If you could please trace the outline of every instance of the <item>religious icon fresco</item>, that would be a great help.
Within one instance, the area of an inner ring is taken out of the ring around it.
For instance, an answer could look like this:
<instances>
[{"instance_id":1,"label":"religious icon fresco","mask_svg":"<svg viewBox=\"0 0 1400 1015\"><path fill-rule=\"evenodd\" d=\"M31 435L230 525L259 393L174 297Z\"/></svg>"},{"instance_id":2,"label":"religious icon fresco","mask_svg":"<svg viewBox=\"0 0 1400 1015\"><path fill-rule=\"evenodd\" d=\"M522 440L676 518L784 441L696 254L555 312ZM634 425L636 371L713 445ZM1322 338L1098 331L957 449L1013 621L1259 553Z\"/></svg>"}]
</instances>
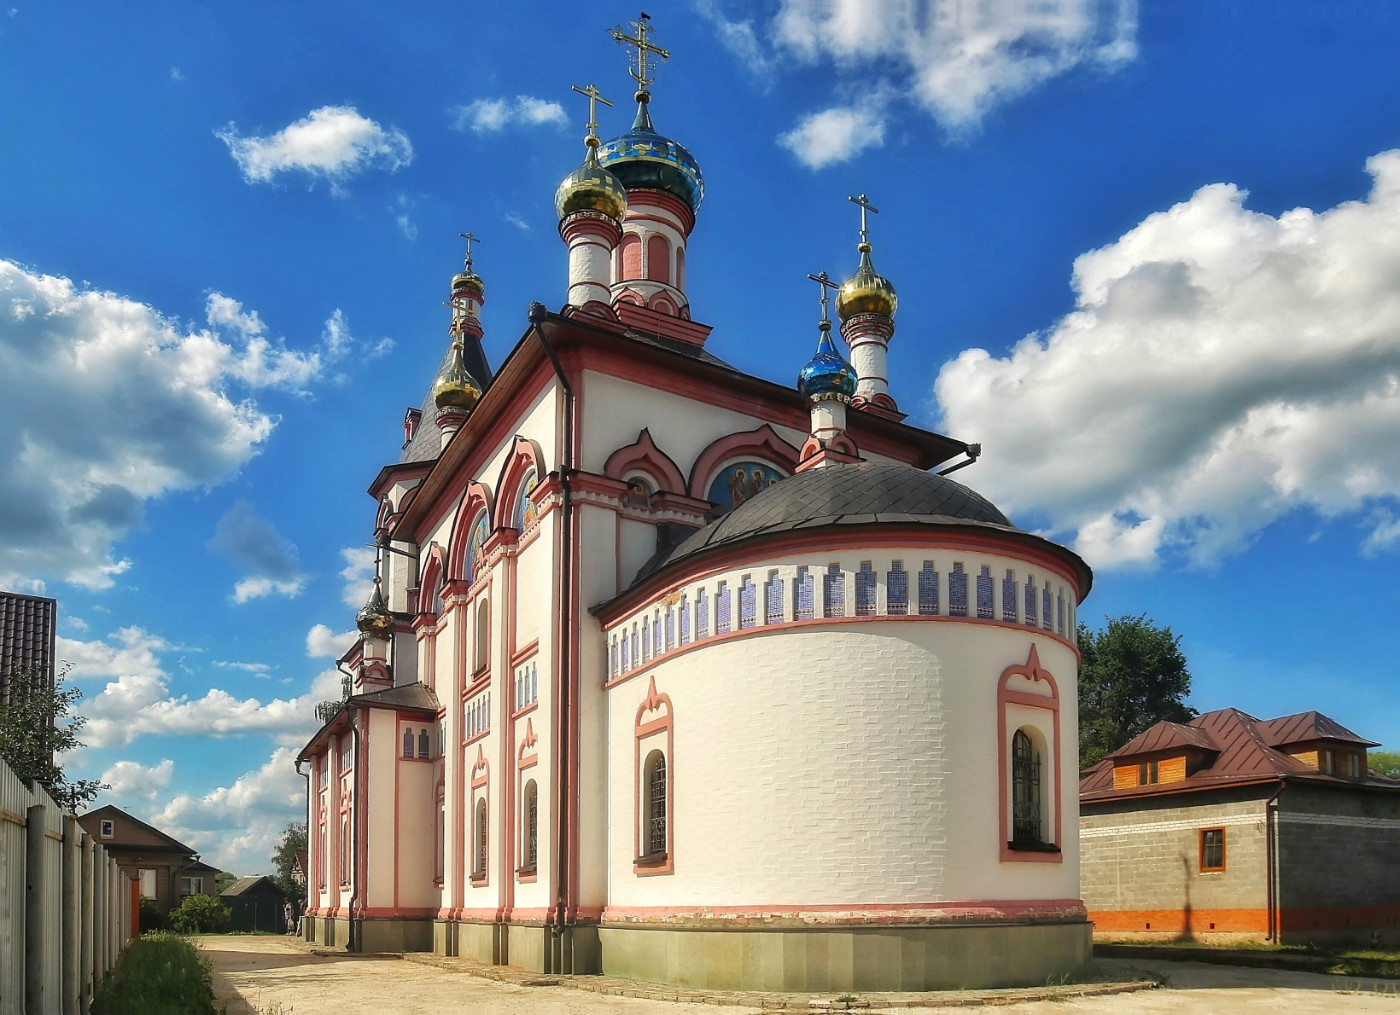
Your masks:
<instances>
[{"instance_id":1,"label":"religious icon fresco","mask_svg":"<svg viewBox=\"0 0 1400 1015\"><path fill-rule=\"evenodd\" d=\"M766 463L747 461L730 464L723 468L713 481L707 495L707 499L718 505L722 512L736 507L784 478L784 474Z\"/></svg>"}]
</instances>

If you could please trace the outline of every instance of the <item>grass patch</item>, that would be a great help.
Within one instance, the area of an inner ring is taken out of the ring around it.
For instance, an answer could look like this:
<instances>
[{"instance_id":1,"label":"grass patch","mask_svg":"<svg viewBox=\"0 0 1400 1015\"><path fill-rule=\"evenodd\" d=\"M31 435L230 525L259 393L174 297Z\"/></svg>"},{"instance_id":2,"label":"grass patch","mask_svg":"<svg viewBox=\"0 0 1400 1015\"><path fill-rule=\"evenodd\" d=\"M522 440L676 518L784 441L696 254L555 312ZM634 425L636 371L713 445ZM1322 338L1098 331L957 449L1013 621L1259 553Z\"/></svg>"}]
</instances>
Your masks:
<instances>
[{"instance_id":1,"label":"grass patch","mask_svg":"<svg viewBox=\"0 0 1400 1015\"><path fill-rule=\"evenodd\" d=\"M155 932L130 941L114 970L105 977L94 997L91 1009L93 1015L216 1015L212 983L212 963L187 939L171 933Z\"/></svg>"}]
</instances>

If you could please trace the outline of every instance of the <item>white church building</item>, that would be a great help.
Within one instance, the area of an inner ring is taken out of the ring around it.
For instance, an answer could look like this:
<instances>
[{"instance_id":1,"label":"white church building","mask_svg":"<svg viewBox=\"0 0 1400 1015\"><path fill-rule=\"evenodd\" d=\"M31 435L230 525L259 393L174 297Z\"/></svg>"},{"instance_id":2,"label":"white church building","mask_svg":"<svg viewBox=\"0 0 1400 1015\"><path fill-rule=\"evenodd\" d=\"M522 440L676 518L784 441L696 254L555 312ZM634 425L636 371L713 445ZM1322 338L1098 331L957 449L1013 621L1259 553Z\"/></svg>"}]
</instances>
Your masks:
<instances>
[{"instance_id":1,"label":"white church building","mask_svg":"<svg viewBox=\"0 0 1400 1015\"><path fill-rule=\"evenodd\" d=\"M1072 551L1016 527L988 500L943 474L974 460L978 447L906 424L887 383L886 353L895 331L896 291L872 266L863 199L858 264L834 298L844 357L825 319L796 385L750 376L724 363L685 290L687 245L704 194L700 168L688 151L651 124L648 25L636 24L637 119L626 133L602 143L590 121L585 162L561 183L555 200L568 262L567 300L558 313L532 306L529 327L494 373L481 350L484 285L471 262L453 280L450 346L421 409L408 410L402 454L373 480L380 577L357 622L363 638L342 660L354 688L297 759L309 782L308 939L354 950L428 950L547 972L598 972L697 987L779 990L907 990L1039 983L1073 970L1089 958L1090 928L1079 892L1075 612L1090 587L1091 571Z\"/></svg>"}]
</instances>

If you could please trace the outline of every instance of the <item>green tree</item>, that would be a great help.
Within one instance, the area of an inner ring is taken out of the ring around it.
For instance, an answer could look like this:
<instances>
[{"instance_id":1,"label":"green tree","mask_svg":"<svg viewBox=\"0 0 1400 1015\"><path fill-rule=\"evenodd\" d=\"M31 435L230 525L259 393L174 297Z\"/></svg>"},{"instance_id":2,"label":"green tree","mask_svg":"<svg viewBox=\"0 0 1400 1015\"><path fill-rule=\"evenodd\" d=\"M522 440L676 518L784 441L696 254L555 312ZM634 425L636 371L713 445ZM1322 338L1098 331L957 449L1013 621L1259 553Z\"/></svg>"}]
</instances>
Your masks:
<instances>
[{"instance_id":1,"label":"green tree","mask_svg":"<svg viewBox=\"0 0 1400 1015\"><path fill-rule=\"evenodd\" d=\"M307 851L307 827L305 823L289 822L283 831L274 852L272 859L276 873L275 880L279 887L288 897L305 902L305 886L292 877L293 863L297 853Z\"/></svg>"},{"instance_id":2,"label":"green tree","mask_svg":"<svg viewBox=\"0 0 1400 1015\"><path fill-rule=\"evenodd\" d=\"M1106 618L1107 626L1101 631L1092 631L1082 622L1077 632L1081 663L1078 688L1081 768L1091 765L1159 721L1187 722L1198 713L1183 702L1190 690L1191 676L1179 645L1181 636L1174 635L1169 627L1158 627L1145 614Z\"/></svg>"},{"instance_id":3,"label":"green tree","mask_svg":"<svg viewBox=\"0 0 1400 1015\"><path fill-rule=\"evenodd\" d=\"M83 695L78 688L64 686L70 666L65 663L56 675L52 687L39 669L18 669L9 676L10 691L8 700L0 704L0 756L18 777L40 786L67 811L83 810L106 786L95 780L68 780L59 762L60 756L81 746L78 733L87 720L71 712Z\"/></svg>"},{"instance_id":4,"label":"green tree","mask_svg":"<svg viewBox=\"0 0 1400 1015\"><path fill-rule=\"evenodd\" d=\"M209 895L192 895L184 898L180 906L170 912L169 921L172 929L181 934L208 933L216 933L226 930L231 920L231 911L218 899Z\"/></svg>"},{"instance_id":5,"label":"green tree","mask_svg":"<svg viewBox=\"0 0 1400 1015\"><path fill-rule=\"evenodd\" d=\"M1367 763L1369 768L1380 774L1396 779L1400 779L1400 752L1390 751L1371 751L1368 755Z\"/></svg>"}]
</instances>

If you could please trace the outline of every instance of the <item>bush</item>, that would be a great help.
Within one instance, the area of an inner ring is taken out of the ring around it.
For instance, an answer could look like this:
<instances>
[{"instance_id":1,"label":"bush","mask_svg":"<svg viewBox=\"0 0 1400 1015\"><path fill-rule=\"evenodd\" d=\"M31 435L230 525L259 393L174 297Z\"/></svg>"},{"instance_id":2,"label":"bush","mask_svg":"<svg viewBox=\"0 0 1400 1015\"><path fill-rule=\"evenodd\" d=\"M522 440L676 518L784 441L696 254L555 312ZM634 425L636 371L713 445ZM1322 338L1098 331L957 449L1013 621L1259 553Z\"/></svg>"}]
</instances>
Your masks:
<instances>
[{"instance_id":1,"label":"bush","mask_svg":"<svg viewBox=\"0 0 1400 1015\"><path fill-rule=\"evenodd\" d=\"M166 914L161 911L152 900L142 896L140 900L139 911L139 931L143 934L159 931L169 930L169 923Z\"/></svg>"},{"instance_id":2,"label":"bush","mask_svg":"<svg viewBox=\"0 0 1400 1015\"><path fill-rule=\"evenodd\" d=\"M185 898L179 907L170 912L170 924L175 931L185 934L219 932L226 930L231 920L231 912L216 897L207 895L193 895Z\"/></svg>"},{"instance_id":3,"label":"bush","mask_svg":"<svg viewBox=\"0 0 1400 1015\"><path fill-rule=\"evenodd\" d=\"M113 971L107 975L96 992L91 1007L92 1015L215 1015L212 981L212 963L198 952L191 942L174 934L154 933L132 940Z\"/></svg>"}]
</instances>

